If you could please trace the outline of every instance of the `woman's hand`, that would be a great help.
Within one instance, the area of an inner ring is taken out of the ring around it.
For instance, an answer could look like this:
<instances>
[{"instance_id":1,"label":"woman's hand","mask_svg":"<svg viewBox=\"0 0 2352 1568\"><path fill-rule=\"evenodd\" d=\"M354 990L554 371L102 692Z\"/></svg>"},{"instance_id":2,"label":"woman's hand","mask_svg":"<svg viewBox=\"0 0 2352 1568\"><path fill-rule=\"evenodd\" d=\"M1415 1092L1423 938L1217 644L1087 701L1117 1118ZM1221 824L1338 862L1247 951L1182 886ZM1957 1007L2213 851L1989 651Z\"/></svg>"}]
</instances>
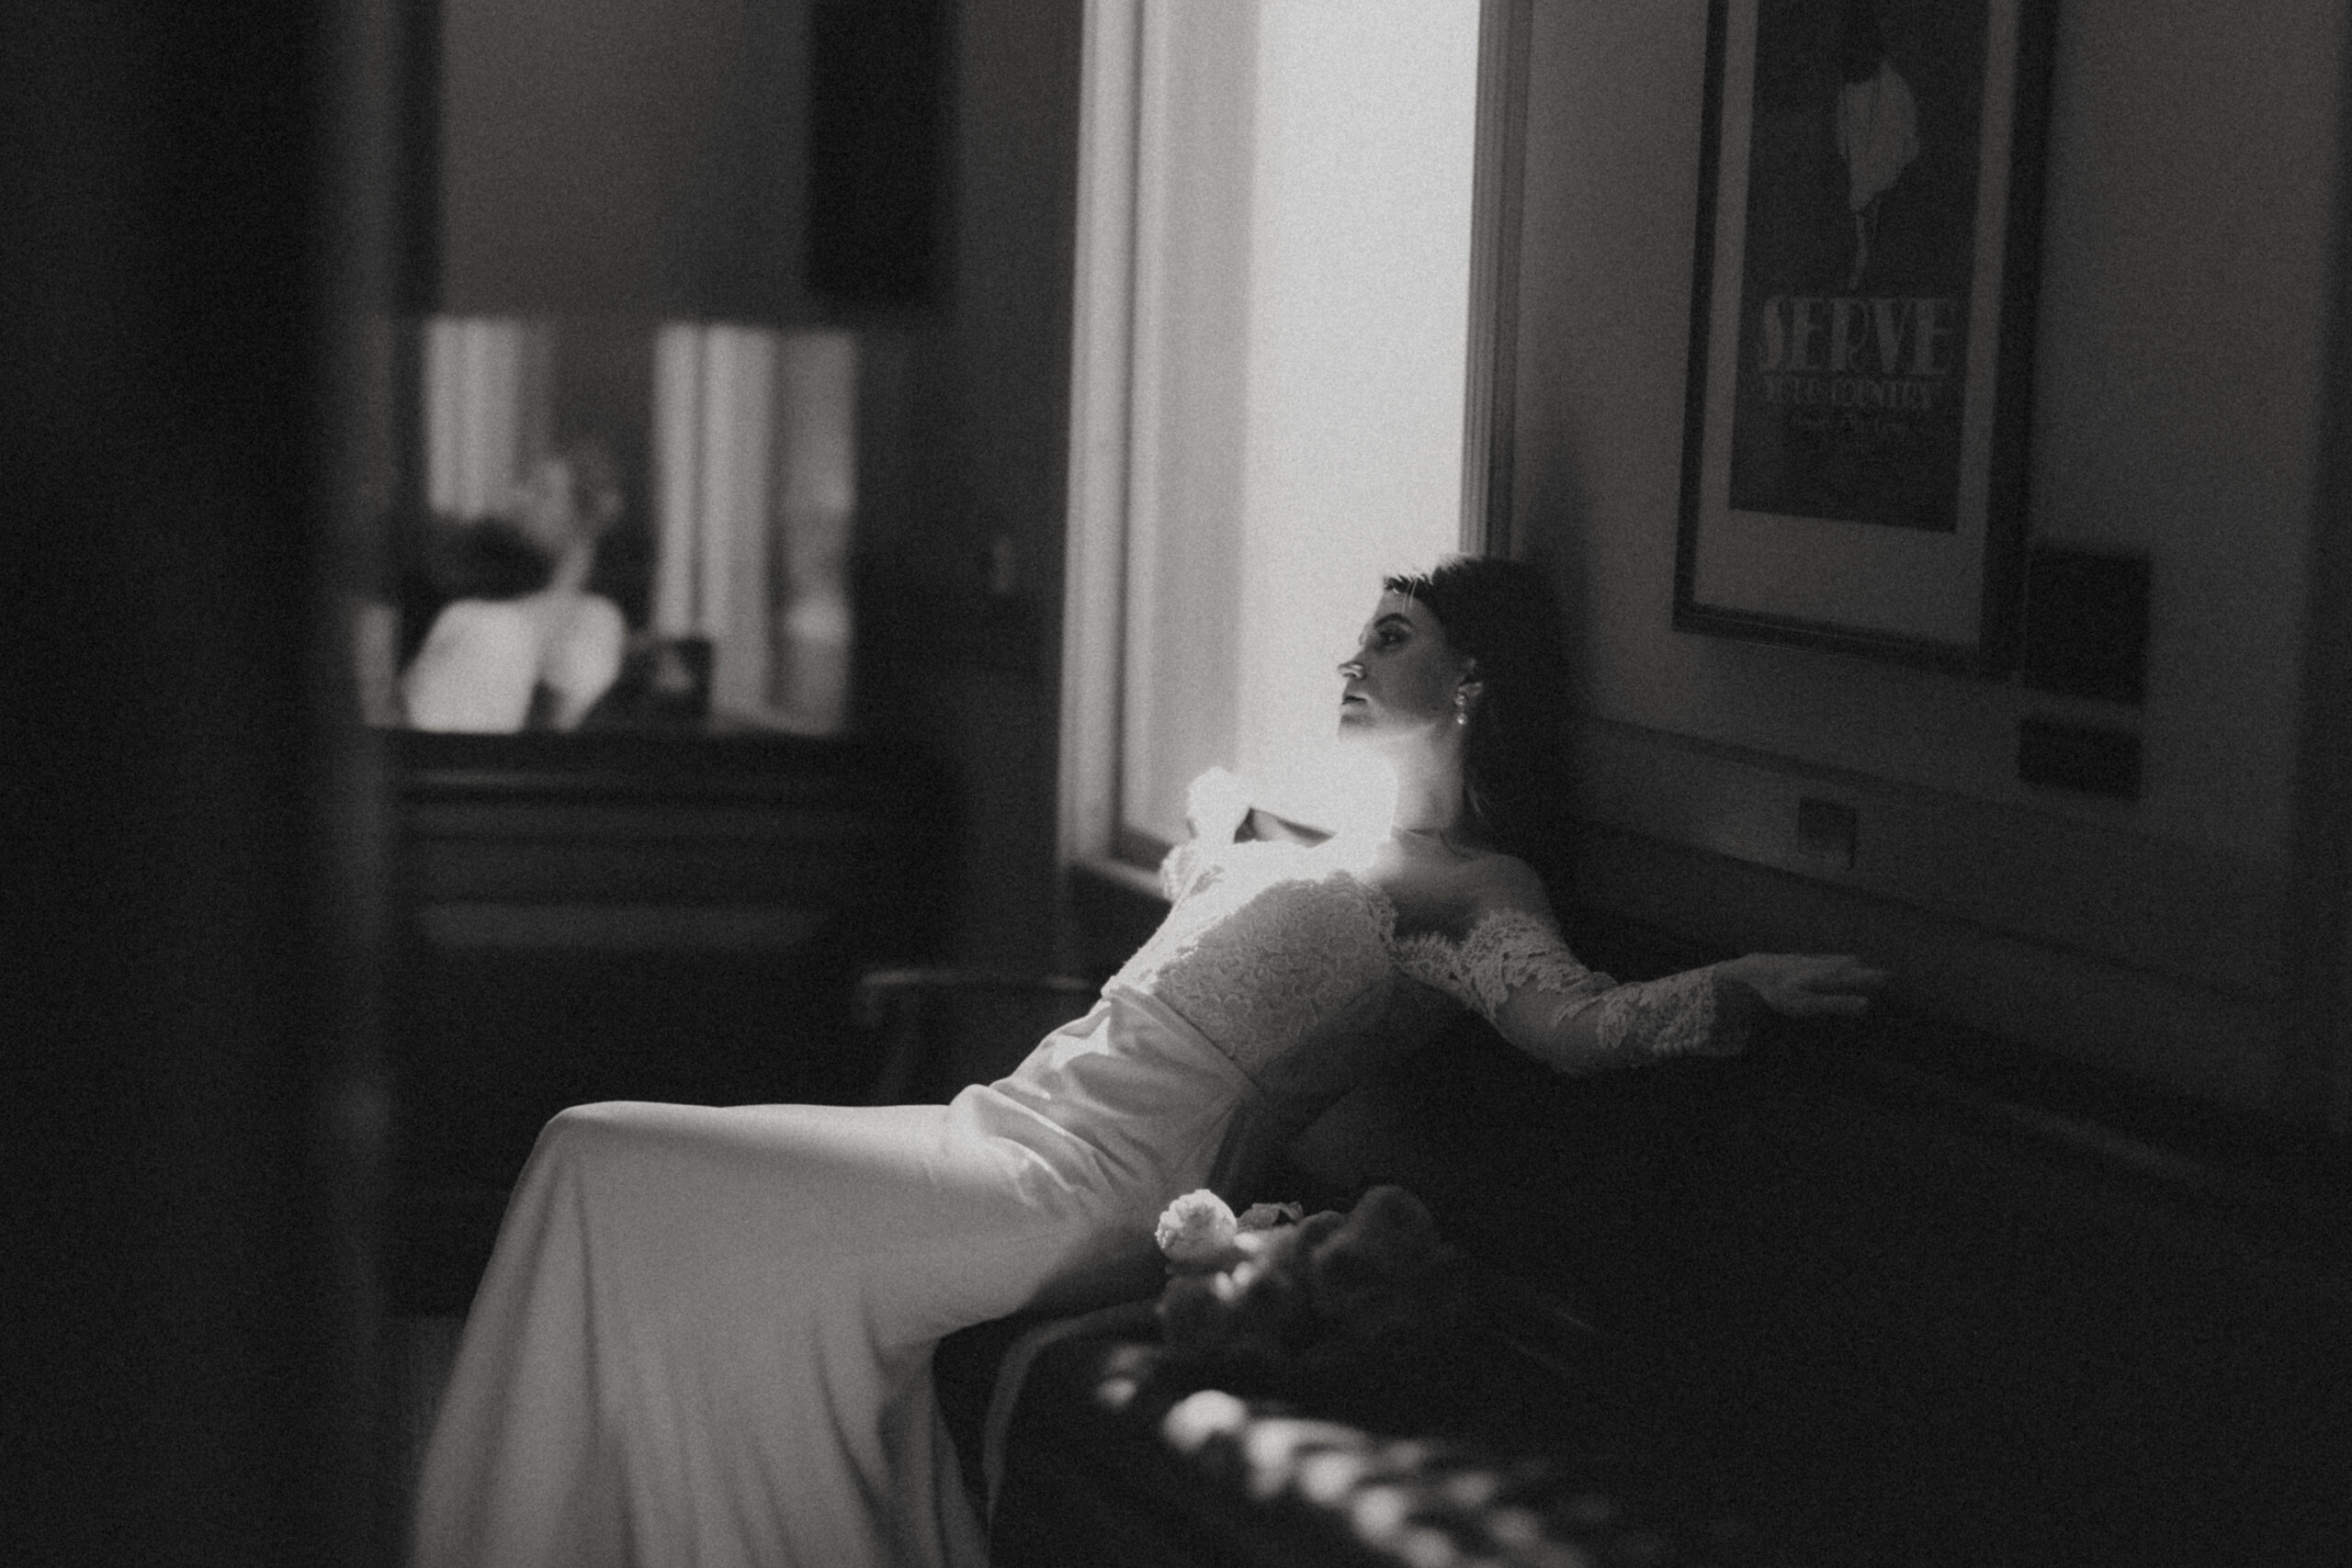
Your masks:
<instances>
[{"instance_id":1,"label":"woman's hand","mask_svg":"<svg viewBox=\"0 0 2352 1568\"><path fill-rule=\"evenodd\" d=\"M1753 1016L1758 1008L1790 1018L1860 1015L1890 978L1888 972L1868 966L1851 955L1781 954L1755 953L1718 964L1716 972L1736 1010Z\"/></svg>"}]
</instances>

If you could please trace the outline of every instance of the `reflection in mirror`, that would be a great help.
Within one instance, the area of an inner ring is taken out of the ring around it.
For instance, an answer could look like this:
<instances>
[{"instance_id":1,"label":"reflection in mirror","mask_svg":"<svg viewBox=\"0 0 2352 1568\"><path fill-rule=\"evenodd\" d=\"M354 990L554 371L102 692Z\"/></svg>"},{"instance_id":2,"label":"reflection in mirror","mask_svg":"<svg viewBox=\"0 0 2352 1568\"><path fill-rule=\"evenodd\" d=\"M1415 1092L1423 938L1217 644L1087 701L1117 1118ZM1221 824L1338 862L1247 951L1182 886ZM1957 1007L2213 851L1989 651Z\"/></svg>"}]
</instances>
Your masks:
<instances>
[{"instance_id":1,"label":"reflection in mirror","mask_svg":"<svg viewBox=\"0 0 2352 1568\"><path fill-rule=\"evenodd\" d=\"M847 716L850 671L849 558L857 504L859 338L850 332L616 319L435 316L409 327L387 359L394 474L386 483L383 590L362 607L356 630L363 702L371 723L443 731L607 728L839 732Z\"/></svg>"}]
</instances>

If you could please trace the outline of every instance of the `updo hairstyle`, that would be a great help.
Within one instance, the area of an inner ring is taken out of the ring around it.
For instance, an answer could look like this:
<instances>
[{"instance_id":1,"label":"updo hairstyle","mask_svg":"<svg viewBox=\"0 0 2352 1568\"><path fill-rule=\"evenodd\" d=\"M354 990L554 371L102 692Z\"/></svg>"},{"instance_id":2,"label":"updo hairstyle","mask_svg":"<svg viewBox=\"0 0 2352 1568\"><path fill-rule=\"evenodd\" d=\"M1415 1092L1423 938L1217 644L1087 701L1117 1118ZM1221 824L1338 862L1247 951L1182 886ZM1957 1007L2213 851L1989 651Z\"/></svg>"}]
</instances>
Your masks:
<instances>
[{"instance_id":1,"label":"updo hairstyle","mask_svg":"<svg viewBox=\"0 0 2352 1568\"><path fill-rule=\"evenodd\" d=\"M1434 614L1452 649L1467 658L1482 690L1468 710L1464 745L1464 804L1473 825L1494 846L1530 863L1550 882L1567 849L1569 766L1566 747L1569 705L1564 624L1545 574L1531 563L1503 558L1458 556L1446 558L1426 574L1401 574L1385 579L1385 589L1411 598Z\"/></svg>"}]
</instances>

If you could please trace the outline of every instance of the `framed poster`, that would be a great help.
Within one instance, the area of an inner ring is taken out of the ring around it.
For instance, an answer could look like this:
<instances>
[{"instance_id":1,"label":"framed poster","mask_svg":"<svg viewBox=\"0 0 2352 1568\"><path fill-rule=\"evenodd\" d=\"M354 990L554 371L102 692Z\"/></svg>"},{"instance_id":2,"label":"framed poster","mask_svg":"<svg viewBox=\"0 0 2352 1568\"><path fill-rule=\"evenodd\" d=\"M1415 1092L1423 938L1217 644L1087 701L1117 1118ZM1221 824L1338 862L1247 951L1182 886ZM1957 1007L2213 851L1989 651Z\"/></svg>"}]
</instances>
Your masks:
<instances>
[{"instance_id":1,"label":"framed poster","mask_svg":"<svg viewBox=\"0 0 2352 1568\"><path fill-rule=\"evenodd\" d=\"M2023 536L2031 334L2053 0L1711 0L1674 618L1678 629L1804 644L1991 674L2012 661Z\"/></svg>"}]
</instances>

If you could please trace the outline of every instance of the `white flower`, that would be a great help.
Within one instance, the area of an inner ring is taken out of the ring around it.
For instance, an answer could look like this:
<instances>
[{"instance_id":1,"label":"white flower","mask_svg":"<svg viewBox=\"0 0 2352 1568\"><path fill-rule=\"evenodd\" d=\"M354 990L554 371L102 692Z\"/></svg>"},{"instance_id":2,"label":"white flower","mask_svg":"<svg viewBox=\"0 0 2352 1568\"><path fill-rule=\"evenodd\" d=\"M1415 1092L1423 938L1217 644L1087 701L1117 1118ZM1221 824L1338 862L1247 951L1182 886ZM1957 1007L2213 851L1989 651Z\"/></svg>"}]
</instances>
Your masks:
<instances>
[{"instance_id":1,"label":"white flower","mask_svg":"<svg viewBox=\"0 0 2352 1568\"><path fill-rule=\"evenodd\" d=\"M1204 1189L1184 1194L1171 1202L1159 1218L1154 1236L1161 1251L1171 1263L1183 1268L1213 1265L1223 1260L1230 1249L1238 1228L1236 1217L1226 1202L1214 1192Z\"/></svg>"},{"instance_id":2,"label":"white flower","mask_svg":"<svg viewBox=\"0 0 2352 1568\"><path fill-rule=\"evenodd\" d=\"M1188 1454L1196 1452L1216 1436L1237 1436L1248 1426L1249 1408L1236 1396L1219 1390L1206 1389L1195 1392L1172 1406L1161 1420L1162 1436L1175 1449Z\"/></svg>"}]
</instances>

